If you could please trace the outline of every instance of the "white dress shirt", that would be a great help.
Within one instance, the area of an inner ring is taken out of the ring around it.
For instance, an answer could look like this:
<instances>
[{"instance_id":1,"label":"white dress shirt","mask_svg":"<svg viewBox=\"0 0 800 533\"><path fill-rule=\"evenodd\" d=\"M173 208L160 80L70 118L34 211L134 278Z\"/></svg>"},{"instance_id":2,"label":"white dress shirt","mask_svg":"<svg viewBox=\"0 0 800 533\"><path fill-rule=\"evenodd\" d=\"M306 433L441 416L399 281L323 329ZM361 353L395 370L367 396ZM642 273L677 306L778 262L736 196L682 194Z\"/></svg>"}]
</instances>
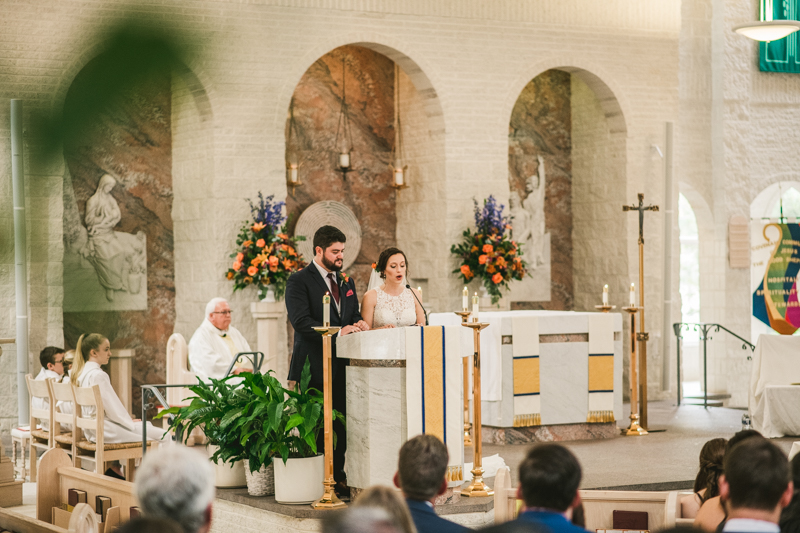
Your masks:
<instances>
[{"instance_id":1,"label":"white dress shirt","mask_svg":"<svg viewBox=\"0 0 800 533\"><path fill-rule=\"evenodd\" d=\"M335 305L336 305L337 311L340 311L340 301L338 301L333 297L333 293L330 279L328 276L329 272L323 267L317 263L315 259L311 261L317 269L324 280L326 284L331 295L331 298ZM334 279L338 281L338 272L330 272L334 275ZM341 286L339 286L340 300L343 296Z\"/></svg>"},{"instance_id":2,"label":"white dress shirt","mask_svg":"<svg viewBox=\"0 0 800 533\"><path fill-rule=\"evenodd\" d=\"M723 528L722 532L734 533L738 532L745 533L780 533L780 529L779 525L768 521L753 519L735 518L727 520Z\"/></svg>"}]
</instances>

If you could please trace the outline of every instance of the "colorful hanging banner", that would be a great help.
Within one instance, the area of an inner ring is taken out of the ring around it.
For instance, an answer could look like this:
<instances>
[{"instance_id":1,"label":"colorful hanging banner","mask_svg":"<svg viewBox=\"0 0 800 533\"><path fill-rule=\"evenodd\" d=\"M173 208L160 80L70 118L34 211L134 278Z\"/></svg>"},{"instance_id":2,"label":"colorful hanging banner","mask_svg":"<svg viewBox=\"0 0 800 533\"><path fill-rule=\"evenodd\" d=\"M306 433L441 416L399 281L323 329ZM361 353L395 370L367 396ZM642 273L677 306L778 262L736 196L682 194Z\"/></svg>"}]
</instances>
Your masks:
<instances>
[{"instance_id":1,"label":"colorful hanging banner","mask_svg":"<svg viewBox=\"0 0 800 533\"><path fill-rule=\"evenodd\" d=\"M779 40L759 43L759 67L761 71L768 72L800 73L800 36L795 32ZM772 20L796 20L800 10L800 0L768 1L764 7L767 9L772 8Z\"/></svg>"},{"instance_id":2,"label":"colorful hanging banner","mask_svg":"<svg viewBox=\"0 0 800 533\"><path fill-rule=\"evenodd\" d=\"M800 271L800 224L753 220L751 224L751 246L752 250L751 283L753 315L758 319L780 334L791 335L800 328L800 302L798 302L798 271Z\"/></svg>"}]
</instances>

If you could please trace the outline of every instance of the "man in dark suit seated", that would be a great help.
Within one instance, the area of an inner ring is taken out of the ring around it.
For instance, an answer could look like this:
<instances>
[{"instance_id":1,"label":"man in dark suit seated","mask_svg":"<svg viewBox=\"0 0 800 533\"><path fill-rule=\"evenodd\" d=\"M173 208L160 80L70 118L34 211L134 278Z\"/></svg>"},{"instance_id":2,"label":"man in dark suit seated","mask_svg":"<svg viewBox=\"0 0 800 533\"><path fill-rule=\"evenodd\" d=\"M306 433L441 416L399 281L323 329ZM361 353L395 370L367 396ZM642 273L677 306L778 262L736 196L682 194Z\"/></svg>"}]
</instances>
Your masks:
<instances>
[{"instance_id":1,"label":"man in dark suit seated","mask_svg":"<svg viewBox=\"0 0 800 533\"><path fill-rule=\"evenodd\" d=\"M728 517L722 529L723 533L779 533L780 529L778 524L782 509L790 503L794 488L787 458L783 451L766 439L758 438L750 438L735 445L726 454L723 461L723 474L719 480L720 501L727 502Z\"/></svg>"},{"instance_id":2,"label":"man in dark suit seated","mask_svg":"<svg viewBox=\"0 0 800 533\"><path fill-rule=\"evenodd\" d=\"M418 533L465 533L470 531L465 527L440 517L435 513L433 503L437 497L447 491L447 482L445 478L449 457L446 445L436 437L431 435L418 435L405 443L399 451L398 470L394 477L394 484L402 490Z\"/></svg>"},{"instance_id":3,"label":"man in dark suit seated","mask_svg":"<svg viewBox=\"0 0 800 533\"><path fill-rule=\"evenodd\" d=\"M573 509L581 505L580 495L578 491L582 475L581 467L576 457L566 448L558 444L548 443L537 445L530 449L519 468L519 485L517 498L523 500L525 506L516 521L545 527L552 533L586 533L585 529L571 523Z\"/></svg>"}]
</instances>

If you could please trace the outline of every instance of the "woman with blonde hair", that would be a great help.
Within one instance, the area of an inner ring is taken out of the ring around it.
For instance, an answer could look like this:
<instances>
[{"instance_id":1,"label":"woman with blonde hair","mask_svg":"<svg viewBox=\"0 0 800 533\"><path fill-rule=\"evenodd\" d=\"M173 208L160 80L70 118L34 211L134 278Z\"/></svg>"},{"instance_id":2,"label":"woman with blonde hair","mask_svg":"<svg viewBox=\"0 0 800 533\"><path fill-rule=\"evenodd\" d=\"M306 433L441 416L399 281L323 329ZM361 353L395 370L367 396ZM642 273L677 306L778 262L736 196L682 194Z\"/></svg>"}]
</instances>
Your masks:
<instances>
[{"instance_id":1,"label":"woman with blonde hair","mask_svg":"<svg viewBox=\"0 0 800 533\"><path fill-rule=\"evenodd\" d=\"M80 336L76 347L73 368L71 374L71 381L75 386L88 387L99 386L105 415L104 424L104 440L105 444L136 442L142 439L143 424L146 424L147 440L160 440L166 432L148 423L132 419L115 392L111 384L109 376L100 367L108 363L111 353L109 340L100 334L93 333ZM95 407L82 407L83 416L90 416L94 414ZM96 436L94 431L85 430L87 440L95 442Z\"/></svg>"},{"instance_id":2,"label":"woman with blonde hair","mask_svg":"<svg viewBox=\"0 0 800 533\"><path fill-rule=\"evenodd\" d=\"M385 486L374 486L367 489L358 496L353 507L372 507L382 509L388 512L397 526L401 529L402 533L417 533L417 532L408 508L400 493L396 489Z\"/></svg>"}]
</instances>

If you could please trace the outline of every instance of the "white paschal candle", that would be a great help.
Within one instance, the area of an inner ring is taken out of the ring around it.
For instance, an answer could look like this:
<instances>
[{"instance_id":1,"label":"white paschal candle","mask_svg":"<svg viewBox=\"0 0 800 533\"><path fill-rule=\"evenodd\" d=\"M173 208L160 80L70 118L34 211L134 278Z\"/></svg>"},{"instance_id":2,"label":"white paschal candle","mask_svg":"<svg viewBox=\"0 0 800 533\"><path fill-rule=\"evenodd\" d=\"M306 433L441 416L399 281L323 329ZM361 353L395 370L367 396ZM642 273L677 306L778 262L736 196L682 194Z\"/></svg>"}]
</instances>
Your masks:
<instances>
[{"instance_id":1,"label":"white paschal candle","mask_svg":"<svg viewBox=\"0 0 800 533\"><path fill-rule=\"evenodd\" d=\"M635 307L636 303L635 302L635 284L631 283L630 289L630 293L629 302L630 307Z\"/></svg>"},{"instance_id":2,"label":"white paschal candle","mask_svg":"<svg viewBox=\"0 0 800 533\"><path fill-rule=\"evenodd\" d=\"M463 288L462 303L462 308L463 312L468 312L469 302L468 290L466 286Z\"/></svg>"},{"instance_id":3,"label":"white paschal candle","mask_svg":"<svg viewBox=\"0 0 800 533\"><path fill-rule=\"evenodd\" d=\"M350 165L350 154L348 153L340 153L339 158L340 167L344 168L348 168Z\"/></svg>"},{"instance_id":4,"label":"white paschal candle","mask_svg":"<svg viewBox=\"0 0 800 533\"><path fill-rule=\"evenodd\" d=\"M327 292L323 298L323 326L326 327L330 326L330 296Z\"/></svg>"},{"instance_id":5,"label":"white paschal candle","mask_svg":"<svg viewBox=\"0 0 800 533\"><path fill-rule=\"evenodd\" d=\"M479 300L477 292L476 292L473 297L473 307L472 311L473 319L474 321L478 321L479 313Z\"/></svg>"},{"instance_id":6,"label":"white paschal candle","mask_svg":"<svg viewBox=\"0 0 800 533\"><path fill-rule=\"evenodd\" d=\"M608 292L608 285L606 284L603 289L602 302L603 305L607 307L609 299Z\"/></svg>"}]
</instances>

